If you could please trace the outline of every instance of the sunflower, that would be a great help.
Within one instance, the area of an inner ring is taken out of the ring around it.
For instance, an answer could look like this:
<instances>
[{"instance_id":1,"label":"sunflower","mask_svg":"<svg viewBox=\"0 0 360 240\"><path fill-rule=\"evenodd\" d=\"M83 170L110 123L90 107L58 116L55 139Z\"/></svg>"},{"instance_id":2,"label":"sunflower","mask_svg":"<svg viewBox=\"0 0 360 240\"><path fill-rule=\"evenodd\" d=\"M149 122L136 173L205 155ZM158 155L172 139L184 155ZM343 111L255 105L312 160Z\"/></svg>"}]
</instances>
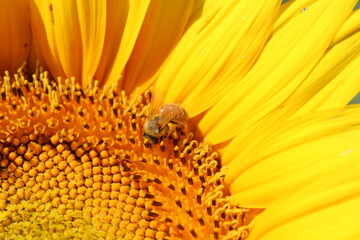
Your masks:
<instances>
[{"instance_id":1,"label":"sunflower","mask_svg":"<svg viewBox=\"0 0 360 240\"><path fill-rule=\"evenodd\" d=\"M360 235L360 166L359 161L360 105L346 105L358 93L360 85L360 12L353 9L357 0L295 0L282 4L279 0L205 1L128 1L124 0L92 1L17 1L1 3L0 70L6 73L0 79L0 239L315 239L357 239ZM165 125L170 131L162 134L157 143L143 137L145 123L153 120L151 113L159 114L159 106L172 102L190 118L186 123L177 124L173 115Z\"/></svg>"}]
</instances>

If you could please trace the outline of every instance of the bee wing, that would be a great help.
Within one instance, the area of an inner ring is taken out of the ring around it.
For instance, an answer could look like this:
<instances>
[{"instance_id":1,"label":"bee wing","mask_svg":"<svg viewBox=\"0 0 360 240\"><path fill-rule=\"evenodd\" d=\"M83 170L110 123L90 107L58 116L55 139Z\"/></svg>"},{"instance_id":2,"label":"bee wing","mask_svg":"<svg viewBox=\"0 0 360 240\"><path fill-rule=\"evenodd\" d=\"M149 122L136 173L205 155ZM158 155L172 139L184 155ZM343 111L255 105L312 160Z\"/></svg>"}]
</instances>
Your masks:
<instances>
[{"instance_id":1,"label":"bee wing","mask_svg":"<svg viewBox=\"0 0 360 240\"><path fill-rule=\"evenodd\" d=\"M174 119L174 116L173 115L165 114L160 114L159 123L160 130L161 129L163 129L168 123Z\"/></svg>"},{"instance_id":2,"label":"bee wing","mask_svg":"<svg viewBox=\"0 0 360 240\"><path fill-rule=\"evenodd\" d=\"M163 103L163 97L156 91L154 87L152 87L151 92L151 99L149 108L147 116L148 118L152 117L157 114L159 113L161 106Z\"/></svg>"}]
</instances>

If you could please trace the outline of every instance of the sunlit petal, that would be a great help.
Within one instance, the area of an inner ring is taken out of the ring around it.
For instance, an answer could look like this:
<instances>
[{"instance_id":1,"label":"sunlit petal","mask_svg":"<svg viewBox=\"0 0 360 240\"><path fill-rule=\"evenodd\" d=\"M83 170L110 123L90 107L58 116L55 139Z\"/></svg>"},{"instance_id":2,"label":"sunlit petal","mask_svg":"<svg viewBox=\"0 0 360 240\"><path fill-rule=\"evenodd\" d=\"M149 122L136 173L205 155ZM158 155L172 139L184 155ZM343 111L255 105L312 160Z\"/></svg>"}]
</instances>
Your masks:
<instances>
[{"instance_id":1,"label":"sunlit petal","mask_svg":"<svg viewBox=\"0 0 360 240\"><path fill-rule=\"evenodd\" d=\"M356 239L360 237L360 230L352 225L359 225L360 183L360 105L345 106L360 89L360 13L352 10L357 0L291 0L284 4L279 0L182 0L178 1L158 0L16 0L13 4L0 3L0 29L5 36L0 41L0 64L16 74L0 76L0 239L36 238L97 239L248 239ZM27 57L29 64L21 64Z\"/></svg>"},{"instance_id":2,"label":"sunlit petal","mask_svg":"<svg viewBox=\"0 0 360 240\"><path fill-rule=\"evenodd\" d=\"M344 106L348 103L359 90L360 84L358 80L360 59L359 53L360 47L360 36L358 32L350 35L328 49L322 58L302 84L290 97L278 107L276 115L272 114L273 121L283 121L290 116L295 117L308 112ZM240 136L234 139L228 147L226 152L225 163L231 159L231 154L236 154L239 145L247 144L247 139ZM353 19L354 14L345 22L344 26L348 26L349 22L354 23ZM340 32L341 32L348 27L341 27Z\"/></svg>"},{"instance_id":3,"label":"sunlit petal","mask_svg":"<svg viewBox=\"0 0 360 240\"><path fill-rule=\"evenodd\" d=\"M259 239L264 240L268 239L271 240L275 239L279 240L286 239L302 240L313 239L327 239L348 240L359 239L360 235L360 211L359 207L360 201L360 197L359 164L355 166L351 166L347 169L342 168L330 175L324 175L320 176L311 183L296 193L278 200L254 220L254 227L248 239L249 240ZM360 158L358 153L355 158Z\"/></svg>"},{"instance_id":4,"label":"sunlit petal","mask_svg":"<svg viewBox=\"0 0 360 240\"><path fill-rule=\"evenodd\" d=\"M109 69L113 63L120 45L123 36L124 28L125 27L129 10L129 0L107 0L106 3L107 6L106 11L106 30L104 44L100 62L96 71L94 79L96 79L100 81L104 81L105 77L108 73Z\"/></svg>"},{"instance_id":5,"label":"sunlit petal","mask_svg":"<svg viewBox=\"0 0 360 240\"><path fill-rule=\"evenodd\" d=\"M358 9L359 10L354 10L350 16L344 24L336 35L332 43L332 45L333 45L341 41L355 33L359 31L360 29L360 10Z\"/></svg>"},{"instance_id":6,"label":"sunlit petal","mask_svg":"<svg viewBox=\"0 0 360 240\"><path fill-rule=\"evenodd\" d=\"M358 80L360 76L359 66L360 64L360 33L358 32L351 35L330 48L327 51L306 79L296 91L276 109L276 113L269 116L274 121L283 121L290 117L293 118L311 112L345 106L358 92L360 88L360 83ZM239 145L247 144L248 139L239 135L231 143L227 148L224 160L225 163L235 155Z\"/></svg>"},{"instance_id":7,"label":"sunlit petal","mask_svg":"<svg viewBox=\"0 0 360 240\"><path fill-rule=\"evenodd\" d=\"M302 102L303 106L292 117L298 116L313 111L317 111L344 106L359 92L360 86L360 31L359 31L333 46L323 57L315 68L309 75L304 82L304 84L298 89L294 95L289 98L288 102L295 101ZM287 103L286 101L283 106L286 107Z\"/></svg>"},{"instance_id":8,"label":"sunlit petal","mask_svg":"<svg viewBox=\"0 0 360 240\"><path fill-rule=\"evenodd\" d=\"M106 2L103 0L92 0L90 1L76 1L77 5L79 21L80 28L83 53L82 60L82 85L86 86L93 77L98 66L104 45L106 25Z\"/></svg>"},{"instance_id":9,"label":"sunlit petal","mask_svg":"<svg viewBox=\"0 0 360 240\"><path fill-rule=\"evenodd\" d=\"M300 12L305 11L307 8L309 6L318 0L290 0L292 1L288 1L284 4L282 4L281 8L282 12L275 24L273 29L274 33L279 28L290 20L296 15Z\"/></svg>"},{"instance_id":10,"label":"sunlit petal","mask_svg":"<svg viewBox=\"0 0 360 240\"><path fill-rule=\"evenodd\" d=\"M94 75L99 62L103 46L105 34L106 8L106 1L66 1L34 1L31 5L32 26L34 30L34 44L35 58L39 59L41 64L47 66L54 75L65 78L74 77L82 84L86 84Z\"/></svg>"},{"instance_id":11,"label":"sunlit petal","mask_svg":"<svg viewBox=\"0 0 360 240\"><path fill-rule=\"evenodd\" d=\"M82 41L79 23L79 18L78 14L77 7L74 1L70 0L65 0L63 1L56 1L52 3L51 8L46 10L53 12L52 13L54 23L53 24L54 38L56 45L60 62L64 70L65 75L69 77L74 76L78 81L82 79L83 52L82 45ZM79 63L81 64L73 64L73 62Z\"/></svg>"},{"instance_id":12,"label":"sunlit petal","mask_svg":"<svg viewBox=\"0 0 360 240\"><path fill-rule=\"evenodd\" d=\"M53 75L57 76L64 77L65 75L62 65L61 66L58 52L54 34L54 25L53 8L50 0L45 0L43 1L30 1L31 11L31 19L32 39L32 43L33 49L35 56L32 57L36 59L34 60L39 60L42 65L50 70ZM36 63L31 63L29 64L33 65Z\"/></svg>"},{"instance_id":13,"label":"sunlit petal","mask_svg":"<svg viewBox=\"0 0 360 240\"><path fill-rule=\"evenodd\" d=\"M198 134L206 135L206 139L215 144L231 139L237 135L241 135L245 136L251 129L255 128L259 121L268 115L293 93L306 77L324 53L338 30L350 14L352 9L357 1L335 1L320 0L307 7L306 11L301 11L275 32L265 47L259 59L242 81L236 86L208 112L204 118L200 121Z\"/></svg>"},{"instance_id":14,"label":"sunlit petal","mask_svg":"<svg viewBox=\"0 0 360 240\"><path fill-rule=\"evenodd\" d=\"M238 145L239 152L235 158L228 160L228 173L225 179L226 183L231 185L230 188L234 201L243 206L265 207L278 197L288 191L292 191L311 182L319 176L325 175L332 175L349 167L357 165L357 159L360 149L360 144L357 140L360 136L360 106L348 107L347 111L335 110L313 114L286 122L271 122L258 129L248 138L248 144ZM229 157L224 153L224 159Z\"/></svg>"},{"instance_id":15,"label":"sunlit petal","mask_svg":"<svg viewBox=\"0 0 360 240\"><path fill-rule=\"evenodd\" d=\"M123 83L124 77L124 72L126 64L129 59L132 52L137 39L139 33L147 12L150 2L149 0L135 0L129 2L129 9L120 45L116 51L116 56L111 66L108 66L109 71L106 77L100 82L109 86L114 85L121 87Z\"/></svg>"},{"instance_id":16,"label":"sunlit petal","mask_svg":"<svg viewBox=\"0 0 360 240\"><path fill-rule=\"evenodd\" d=\"M278 13L279 1L258 1L255 5L253 1L244 0L246 1L229 1L220 9L216 8L212 11L207 12L199 21L192 25L179 43L167 62L156 83L156 87L161 93L166 93L165 102L182 102L191 117L202 112L218 101L221 96L230 90L235 82L240 81L252 65L259 54L266 39L269 34L273 23Z\"/></svg>"},{"instance_id":17,"label":"sunlit petal","mask_svg":"<svg viewBox=\"0 0 360 240\"><path fill-rule=\"evenodd\" d=\"M29 5L27 1L19 0L13 1L0 1L0 30L1 34L0 41L0 71L2 74L5 70L9 70L12 73L16 73L16 71L27 59L29 53L30 45L30 22Z\"/></svg>"},{"instance_id":18,"label":"sunlit petal","mask_svg":"<svg viewBox=\"0 0 360 240\"><path fill-rule=\"evenodd\" d=\"M140 87L140 92L142 92L150 86L154 81L156 77L154 75L158 70L165 59L182 36L192 13L194 2L193 0L171 1L162 0L160 1L152 1L147 12L132 53L126 67L125 76L126 80L122 88L131 93L135 88Z\"/></svg>"}]
</instances>

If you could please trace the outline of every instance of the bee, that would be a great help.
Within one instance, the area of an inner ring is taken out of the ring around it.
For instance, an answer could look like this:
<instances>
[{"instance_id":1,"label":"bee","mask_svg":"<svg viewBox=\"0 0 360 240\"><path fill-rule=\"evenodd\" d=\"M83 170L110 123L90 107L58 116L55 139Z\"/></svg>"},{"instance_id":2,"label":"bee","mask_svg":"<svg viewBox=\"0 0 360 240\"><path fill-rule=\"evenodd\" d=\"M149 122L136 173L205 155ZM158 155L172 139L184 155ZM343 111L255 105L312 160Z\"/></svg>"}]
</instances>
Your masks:
<instances>
[{"instance_id":1,"label":"bee","mask_svg":"<svg viewBox=\"0 0 360 240\"><path fill-rule=\"evenodd\" d=\"M143 132L143 138L148 140L152 144L157 144L163 136L168 136L170 128L171 128L171 124L183 126L188 120L188 115L184 108L177 104L173 103L168 103L161 105L158 109L150 107L150 113L145 122Z\"/></svg>"}]
</instances>

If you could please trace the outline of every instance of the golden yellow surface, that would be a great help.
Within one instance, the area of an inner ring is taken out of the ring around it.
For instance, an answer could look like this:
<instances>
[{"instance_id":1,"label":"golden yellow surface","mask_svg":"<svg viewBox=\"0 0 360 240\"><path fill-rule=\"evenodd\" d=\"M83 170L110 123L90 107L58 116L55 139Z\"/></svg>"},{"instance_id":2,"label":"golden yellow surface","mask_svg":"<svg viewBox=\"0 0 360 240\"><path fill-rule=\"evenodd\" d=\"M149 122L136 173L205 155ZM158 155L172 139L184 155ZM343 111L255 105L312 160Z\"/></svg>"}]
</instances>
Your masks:
<instances>
[{"instance_id":1,"label":"golden yellow surface","mask_svg":"<svg viewBox=\"0 0 360 240\"><path fill-rule=\"evenodd\" d=\"M142 139L142 129L145 119L146 106L150 103L150 92L129 100L123 92L118 93L111 90L104 92L97 88L97 83L84 89L68 80L65 84L50 82L45 72L39 76L34 75L34 81L30 82L23 75L10 79L9 75L1 79L0 120L1 185L0 196L0 238L17 239L107 239L170 239L235 239L246 232L242 220L246 210L235 207L228 203L223 184L224 174L220 169L219 157L207 144L199 144L185 128L179 128L168 137L164 136L163 140L156 146Z\"/></svg>"}]
</instances>

